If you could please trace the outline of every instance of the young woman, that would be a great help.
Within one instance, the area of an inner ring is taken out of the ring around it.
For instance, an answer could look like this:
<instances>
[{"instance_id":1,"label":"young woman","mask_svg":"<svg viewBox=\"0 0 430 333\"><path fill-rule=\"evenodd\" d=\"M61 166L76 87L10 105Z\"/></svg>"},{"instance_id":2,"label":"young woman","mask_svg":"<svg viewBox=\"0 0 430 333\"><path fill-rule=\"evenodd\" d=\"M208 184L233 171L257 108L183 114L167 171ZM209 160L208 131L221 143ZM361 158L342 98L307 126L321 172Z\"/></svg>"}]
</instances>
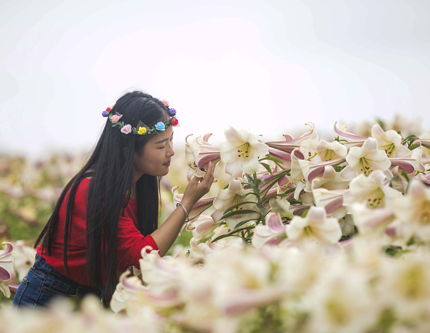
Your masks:
<instances>
[{"instance_id":1,"label":"young woman","mask_svg":"<svg viewBox=\"0 0 430 333\"><path fill-rule=\"evenodd\" d=\"M164 256L175 240L193 205L208 192L213 181L213 166L209 165L206 175L202 178L194 178L185 189L182 201L162 225L158 228L159 190L159 179L168 173L174 151L172 144L174 127L178 122L173 108L169 108L168 104L139 91L124 94L113 106L102 113L108 119L94 151L86 164L65 187L46 226L36 241L37 251L35 264L23 280L14 298L14 306L44 307L54 296L83 296L89 292L102 296L104 305L108 306L118 281L118 275L132 265L138 267L142 249L148 245L159 252L160 256Z\"/></svg>"}]
</instances>

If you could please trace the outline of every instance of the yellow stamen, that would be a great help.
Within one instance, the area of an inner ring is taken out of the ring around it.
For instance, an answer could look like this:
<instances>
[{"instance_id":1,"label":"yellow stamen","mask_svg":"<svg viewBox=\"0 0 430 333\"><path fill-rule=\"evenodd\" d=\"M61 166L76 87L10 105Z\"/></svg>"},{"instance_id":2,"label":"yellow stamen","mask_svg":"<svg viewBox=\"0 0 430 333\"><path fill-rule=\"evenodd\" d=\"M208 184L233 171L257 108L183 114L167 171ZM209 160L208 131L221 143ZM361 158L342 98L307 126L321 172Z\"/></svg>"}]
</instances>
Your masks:
<instances>
[{"instance_id":1,"label":"yellow stamen","mask_svg":"<svg viewBox=\"0 0 430 333\"><path fill-rule=\"evenodd\" d=\"M237 147L238 157L242 157L242 158L246 159L250 157L250 146L249 142L247 142L242 145Z\"/></svg>"}]
</instances>

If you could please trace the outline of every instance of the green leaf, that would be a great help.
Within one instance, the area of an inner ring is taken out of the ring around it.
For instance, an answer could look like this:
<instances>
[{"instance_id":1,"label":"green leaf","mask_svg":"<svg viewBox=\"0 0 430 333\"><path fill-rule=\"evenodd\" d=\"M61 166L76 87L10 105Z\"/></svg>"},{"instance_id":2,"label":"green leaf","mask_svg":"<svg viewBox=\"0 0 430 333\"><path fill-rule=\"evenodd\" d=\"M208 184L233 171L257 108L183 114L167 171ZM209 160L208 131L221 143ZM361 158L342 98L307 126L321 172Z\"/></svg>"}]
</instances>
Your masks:
<instances>
[{"instance_id":1,"label":"green leaf","mask_svg":"<svg viewBox=\"0 0 430 333\"><path fill-rule=\"evenodd\" d=\"M264 202L266 202L273 198L280 197L287 197L290 193L295 191L295 188L291 188L293 189L288 189L286 192L278 194L274 194L265 198Z\"/></svg>"},{"instance_id":2,"label":"green leaf","mask_svg":"<svg viewBox=\"0 0 430 333\"><path fill-rule=\"evenodd\" d=\"M241 201L246 197L249 195L253 195L257 197L258 196L254 193L252 192L248 192L250 193L247 193L241 196L239 199Z\"/></svg>"},{"instance_id":3,"label":"green leaf","mask_svg":"<svg viewBox=\"0 0 430 333\"><path fill-rule=\"evenodd\" d=\"M241 202L237 204L236 204L232 206L231 206L224 211L224 215L225 214L237 207L238 207L245 204L257 204L254 202Z\"/></svg>"},{"instance_id":4,"label":"green leaf","mask_svg":"<svg viewBox=\"0 0 430 333\"><path fill-rule=\"evenodd\" d=\"M234 230L236 230L243 225L248 222L256 220L257 219L247 219L249 220L245 220L238 223L234 228Z\"/></svg>"},{"instance_id":5,"label":"green leaf","mask_svg":"<svg viewBox=\"0 0 430 333\"><path fill-rule=\"evenodd\" d=\"M301 217L305 218L307 215L309 211L309 209L306 209L302 212Z\"/></svg>"},{"instance_id":6,"label":"green leaf","mask_svg":"<svg viewBox=\"0 0 430 333\"><path fill-rule=\"evenodd\" d=\"M276 158L271 156L269 156L259 159L259 162L266 160L270 160L275 162L278 163L282 164L282 161Z\"/></svg>"},{"instance_id":7,"label":"green leaf","mask_svg":"<svg viewBox=\"0 0 430 333\"><path fill-rule=\"evenodd\" d=\"M335 171L338 172L342 171L347 165L342 166L336 165L338 166L334 166Z\"/></svg>"},{"instance_id":8,"label":"green leaf","mask_svg":"<svg viewBox=\"0 0 430 333\"><path fill-rule=\"evenodd\" d=\"M257 213L258 215L258 212L253 210L242 210L238 211L230 212L228 213L223 215L221 219L224 219L232 216L246 214Z\"/></svg>"},{"instance_id":9,"label":"green leaf","mask_svg":"<svg viewBox=\"0 0 430 333\"><path fill-rule=\"evenodd\" d=\"M241 237L234 234L238 234L237 233L245 230L247 230L251 227L243 227L245 228L237 229L235 230L223 235L219 236L213 240L212 239L212 243L217 241L226 237L232 236Z\"/></svg>"},{"instance_id":10,"label":"green leaf","mask_svg":"<svg viewBox=\"0 0 430 333\"><path fill-rule=\"evenodd\" d=\"M409 145L418 138L416 135L409 135L409 136L402 140L402 144L405 145L403 144L408 143L408 145Z\"/></svg>"},{"instance_id":11,"label":"green leaf","mask_svg":"<svg viewBox=\"0 0 430 333\"><path fill-rule=\"evenodd\" d=\"M376 121L385 132L385 126L384 122L380 119L376 119Z\"/></svg>"},{"instance_id":12,"label":"green leaf","mask_svg":"<svg viewBox=\"0 0 430 333\"><path fill-rule=\"evenodd\" d=\"M410 145L408 148L410 149L408 150L412 150L411 151L421 146L418 144L413 144L415 145Z\"/></svg>"},{"instance_id":13,"label":"green leaf","mask_svg":"<svg viewBox=\"0 0 430 333\"><path fill-rule=\"evenodd\" d=\"M293 205L296 204L302 204L302 202L295 199L291 199L287 201L291 202L289 203Z\"/></svg>"},{"instance_id":14,"label":"green leaf","mask_svg":"<svg viewBox=\"0 0 430 333\"><path fill-rule=\"evenodd\" d=\"M270 166L266 163L260 163L271 175L272 173Z\"/></svg>"},{"instance_id":15,"label":"green leaf","mask_svg":"<svg viewBox=\"0 0 430 333\"><path fill-rule=\"evenodd\" d=\"M401 175L402 173L402 175L407 181L408 183L410 181L405 170L402 170Z\"/></svg>"}]
</instances>

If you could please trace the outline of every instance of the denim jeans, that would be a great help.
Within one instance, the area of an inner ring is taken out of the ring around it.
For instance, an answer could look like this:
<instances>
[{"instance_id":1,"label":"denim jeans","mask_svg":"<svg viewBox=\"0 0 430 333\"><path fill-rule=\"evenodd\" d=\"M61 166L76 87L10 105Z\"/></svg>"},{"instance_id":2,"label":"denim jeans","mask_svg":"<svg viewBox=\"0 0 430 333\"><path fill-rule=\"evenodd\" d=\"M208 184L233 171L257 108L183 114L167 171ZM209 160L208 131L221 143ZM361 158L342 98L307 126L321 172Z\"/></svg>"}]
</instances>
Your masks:
<instances>
[{"instance_id":1,"label":"denim jeans","mask_svg":"<svg viewBox=\"0 0 430 333\"><path fill-rule=\"evenodd\" d=\"M46 307L53 298L60 297L70 297L75 296L82 297L89 293L93 293L100 297L100 293L94 288L81 285L55 271L43 258L36 254L36 259L34 264L30 269L27 275L21 283L14 297L13 304L16 307L25 307L42 308Z\"/></svg>"}]
</instances>

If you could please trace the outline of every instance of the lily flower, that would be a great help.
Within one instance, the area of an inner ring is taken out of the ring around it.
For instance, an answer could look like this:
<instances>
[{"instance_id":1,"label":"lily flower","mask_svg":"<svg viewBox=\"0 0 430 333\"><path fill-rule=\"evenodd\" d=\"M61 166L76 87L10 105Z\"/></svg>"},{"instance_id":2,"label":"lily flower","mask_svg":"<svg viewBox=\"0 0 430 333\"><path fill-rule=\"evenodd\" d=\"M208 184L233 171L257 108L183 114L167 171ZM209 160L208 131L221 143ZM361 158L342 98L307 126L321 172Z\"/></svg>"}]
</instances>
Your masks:
<instances>
[{"instance_id":1,"label":"lily flower","mask_svg":"<svg viewBox=\"0 0 430 333\"><path fill-rule=\"evenodd\" d=\"M268 154L268 146L265 144L260 142L257 135L253 134L248 130L242 130L238 131L232 127L230 125L225 131L226 142L221 143L220 148L220 152L221 160L226 164L225 171L232 176L236 175L241 171L250 174L259 171L259 166L258 157Z\"/></svg>"},{"instance_id":2,"label":"lily flower","mask_svg":"<svg viewBox=\"0 0 430 333\"><path fill-rule=\"evenodd\" d=\"M188 139L192 134L188 135L185 139L185 147L186 157L189 168L187 176L189 182L193 176L202 177L206 174L205 168L211 160L214 164L220 161L220 148L209 144L208 140L212 134L208 133L203 136L199 136L190 143L188 143Z\"/></svg>"},{"instance_id":3,"label":"lily flower","mask_svg":"<svg viewBox=\"0 0 430 333\"><path fill-rule=\"evenodd\" d=\"M269 156L273 157L281 161L281 162L282 163L278 164L282 169L286 170L291 168L291 157L290 153L285 152L279 149L269 147Z\"/></svg>"},{"instance_id":4,"label":"lily flower","mask_svg":"<svg viewBox=\"0 0 430 333\"><path fill-rule=\"evenodd\" d=\"M362 147L351 147L347 156L346 155L346 160L350 167L358 174L363 173L367 176L374 170L380 170L385 171L390 167L391 163L384 151L378 150L378 144L376 138L368 138L364 143Z\"/></svg>"},{"instance_id":5,"label":"lily flower","mask_svg":"<svg viewBox=\"0 0 430 333\"><path fill-rule=\"evenodd\" d=\"M196 202L196 203L192 208L190 212L188 212L190 221L192 221L196 220L199 216L199 215L210 207L211 207L214 201L215 197L205 197L207 198L202 198ZM180 194L178 190L179 186L175 186L172 188L173 198L175 204L181 202L184 194Z\"/></svg>"},{"instance_id":6,"label":"lily flower","mask_svg":"<svg viewBox=\"0 0 430 333\"><path fill-rule=\"evenodd\" d=\"M348 188L350 181L343 178L341 172L336 172L333 166L329 165L326 165L322 174L312 180L311 185L312 183L312 189L314 190L318 188L324 188L328 190L337 190L344 189Z\"/></svg>"},{"instance_id":7,"label":"lily flower","mask_svg":"<svg viewBox=\"0 0 430 333\"><path fill-rule=\"evenodd\" d=\"M357 135L349 132L343 131L337 128L336 126L337 122L335 122L334 127L334 129L335 133L339 135L339 137L340 137L346 140L348 142L344 144L346 144L349 146L361 146L362 144L368 137L364 136Z\"/></svg>"},{"instance_id":8,"label":"lily flower","mask_svg":"<svg viewBox=\"0 0 430 333\"><path fill-rule=\"evenodd\" d=\"M399 167L399 169L406 171L407 174L412 174L417 171L424 172L425 170L424 166L421 162L423 152L423 148L417 148L409 152L409 148L407 153L401 157L394 157L390 158L391 166L394 167Z\"/></svg>"},{"instance_id":9,"label":"lily flower","mask_svg":"<svg viewBox=\"0 0 430 333\"><path fill-rule=\"evenodd\" d=\"M318 143L316 147L316 150L318 154L322 161L328 161L341 158L345 158L347 154L347 148L343 145L336 141L331 142L329 143L326 141L321 139Z\"/></svg>"},{"instance_id":10,"label":"lily flower","mask_svg":"<svg viewBox=\"0 0 430 333\"><path fill-rule=\"evenodd\" d=\"M314 139L315 137L314 129L314 125L311 123L305 123L305 125L309 125L310 127L310 131L300 136L299 138L295 139L290 135L283 135L285 139L285 141L280 141L266 142L266 143L270 148L274 148L280 150L289 154L291 154L294 149L300 148L302 143L307 140Z\"/></svg>"},{"instance_id":11,"label":"lily flower","mask_svg":"<svg viewBox=\"0 0 430 333\"><path fill-rule=\"evenodd\" d=\"M314 197L316 207L323 207L328 215L340 219L344 217L347 212L347 208L343 206L343 196L346 190L328 190L324 188L315 189L312 193Z\"/></svg>"},{"instance_id":12,"label":"lily flower","mask_svg":"<svg viewBox=\"0 0 430 333\"><path fill-rule=\"evenodd\" d=\"M346 193L344 197L346 205L350 205L354 202L358 202L365 203L368 208L383 208L387 206L387 204L402 196L400 192L390 187L385 175L381 170L377 170L370 173L367 177L363 174L362 174L351 181L349 188L349 192Z\"/></svg>"},{"instance_id":13,"label":"lily flower","mask_svg":"<svg viewBox=\"0 0 430 333\"><path fill-rule=\"evenodd\" d=\"M29 246L25 246L24 241L17 241L15 245L14 251L13 256L14 254L14 261L15 269L18 273L18 278L21 282L33 265L35 261L36 250Z\"/></svg>"},{"instance_id":14,"label":"lily flower","mask_svg":"<svg viewBox=\"0 0 430 333\"><path fill-rule=\"evenodd\" d=\"M354 219L354 221L358 228L359 233L363 235L373 235L379 237L385 232L388 225L394 220L395 216L393 209L390 207L383 208L373 209L368 208L366 204L356 202L351 205L350 209Z\"/></svg>"},{"instance_id":15,"label":"lily flower","mask_svg":"<svg viewBox=\"0 0 430 333\"><path fill-rule=\"evenodd\" d=\"M286 228L282 222L280 214L274 213L270 213L265 217L266 225L259 225L254 228L254 234L252 240L252 245L258 249L267 244L272 245L277 245L286 239Z\"/></svg>"},{"instance_id":16,"label":"lily flower","mask_svg":"<svg viewBox=\"0 0 430 333\"><path fill-rule=\"evenodd\" d=\"M409 191L406 195L396 200L393 206L395 214L401 223L399 225L398 231L407 239L413 236L417 241L430 242L430 189L426 188L419 180L412 179L409 185Z\"/></svg>"},{"instance_id":17,"label":"lily flower","mask_svg":"<svg viewBox=\"0 0 430 333\"><path fill-rule=\"evenodd\" d=\"M323 161L312 161L300 158L300 151L296 149L291 155L292 159L291 170L291 175L296 185L296 189L294 197L297 200L302 189L305 189L305 191L311 191L311 187L310 185L313 180L318 177L322 177L324 175L326 166L334 166L342 163L346 160L343 158L338 158L333 160Z\"/></svg>"},{"instance_id":18,"label":"lily flower","mask_svg":"<svg viewBox=\"0 0 430 333\"><path fill-rule=\"evenodd\" d=\"M10 298L10 290L8 285L15 276L14 271L13 256L12 251L13 253L13 244L5 242L1 244L7 245L6 250L0 251L0 290L2 291L6 298Z\"/></svg>"},{"instance_id":19,"label":"lily flower","mask_svg":"<svg viewBox=\"0 0 430 333\"><path fill-rule=\"evenodd\" d=\"M372 127L372 136L377 140L378 144L378 149L384 150L388 157L401 157L409 153L409 149L401 144L402 138L396 131L392 130L384 131L379 124L374 124Z\"/></svg>"},{"instance_id":20,"label":"lily flower","mask_svg":"<svg viewBox=\"0 0 430 333\"><path fill-rule=\"evenodd\" d=\"M342 235L342 231L336 218L328 218L324 208L312 206L305 218L297 216L295 216L287 227L286 232L290 240L297 243L300 243L312 240L324 245L329 244L334 244L338 242Z\"/></svg>"},{"instance_id":21,"label":"lily flower","mask_svg":"<svg viewBox=\"0 0 430 333\"><path fill-rule=\"evenodd\" d=\"M231 210L233 212L237 212L242 210L246 211L253 210L256 206L257 200L254 195L249 195L241 200L241 196L242 196L253 191L247 190L243 188L243 180L240 178L234 178L230 183L227 189L220 190L213 202L213 204L217 211L223 213L229 208L234 205L245 202L251 202L249 203L243 204ZM226 222L230 230L233 230L238 223L244 220L258 217L258 213L247 213L245 214L240 214L234 215L225 219L225 223ZM217 215L212 215L216 221L217 219Z\"/></svg>"},{"instance_id":22,"label":"lily flower","mask_svg":"<svg viewBox=\"0 0 430 333\"><path fill-rule=\"evenodd\" d=\"M203 239L211 235L214 230L219 226L219 223L216 223L210 215L200 215L198 219L193 223L194 228L193 229L193 235L195 238L196 242L198 242Z\"/></svg>"}]
</instances>

